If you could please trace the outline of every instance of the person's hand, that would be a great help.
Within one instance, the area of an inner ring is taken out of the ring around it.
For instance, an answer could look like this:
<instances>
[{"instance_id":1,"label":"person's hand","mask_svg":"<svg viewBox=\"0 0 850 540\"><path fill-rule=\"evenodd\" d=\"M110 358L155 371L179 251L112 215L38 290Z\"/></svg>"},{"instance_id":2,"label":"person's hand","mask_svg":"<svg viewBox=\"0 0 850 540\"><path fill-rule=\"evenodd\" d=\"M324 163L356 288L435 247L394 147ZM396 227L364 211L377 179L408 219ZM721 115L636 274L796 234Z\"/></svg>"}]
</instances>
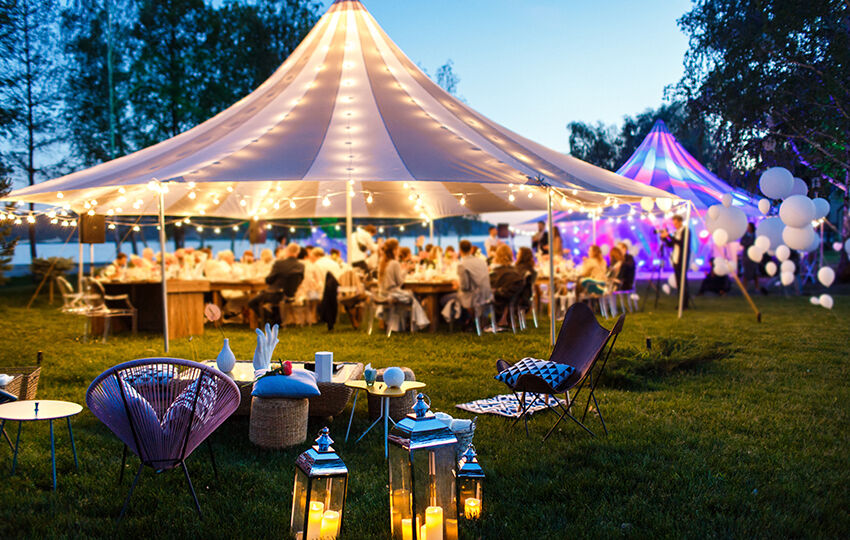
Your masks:
<instances>
[{"instance_id":1,"label":"person's hand","mask_svg":"<svg viewBox=\"0 0 850 540\"><path fill-rule=\"evenodd\" d=\"M659 232L660 237L663 238L667 238L669 235L668 231L665 229L661 229Z\"/></svg>"}]
</instances>

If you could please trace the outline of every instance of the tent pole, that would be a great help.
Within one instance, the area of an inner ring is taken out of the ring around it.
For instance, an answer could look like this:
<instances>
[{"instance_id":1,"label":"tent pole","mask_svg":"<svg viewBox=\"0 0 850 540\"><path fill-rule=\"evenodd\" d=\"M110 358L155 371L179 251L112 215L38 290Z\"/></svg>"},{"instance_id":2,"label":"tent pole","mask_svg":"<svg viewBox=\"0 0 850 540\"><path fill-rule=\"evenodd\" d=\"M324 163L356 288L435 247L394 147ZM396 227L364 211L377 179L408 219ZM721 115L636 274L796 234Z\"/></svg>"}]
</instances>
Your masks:
<instances>
[{"instance_id":1,"label":"tent pole","mask_svg":"<svg viewBox=\"0 0 850 540\"><path fill-rule=\"evenodd\" d=\"M352 209L351 186L346 183L346 216L345 220L346 234L346 259L349 265L351 261L350 257L353 250L353 230Z\"/></svg>"},{"instance_id":2,"label":"tent pole","mask_svg":"<svg viewBox=\"0 0 850 540\"><path fill-rule=\"evenodd\" d=\"M597 244L597 216L595 212L592 215L592 242L594 245Z\"/></svg>"},{"instance_id":3,"label":"tent pole","mask_svg":"<svg viewBox=\"0 0 850 540\"><path fill-rule=\"evenodd\" d=\"M429 221L429 243L433 244L434 242L434 224L433 219Z\"/></svg>"},{"instance_id":4,"label":"tent pole","mask_svg":"<svg viewBox=\"0 0 850 540\"><path fill-rule=\"evenodd\" d=\"M549 308L550 330L550 347L554 349L555 341L555 300L554 277L554 262L553 241L553 221L552 198L552 188L548 185L547 190L548 238L549 264Z\"/></svg>"},{"instance_id":5,"label":"tent pole","mask_svg":"<svg viewBox=\"0 0 850 540\"><path fill-rule=\"evenodd\" d=\"M678 317L680 320L683 314L685 291L687 286L686 279L689 262L690 248L690 240L689 236L690 229L691 205L690 200L686 207L685 225L685 230L683 239L683 243L680 255L682 259L682 266L679 284L679 294Z\"/></svg>"},{"instance_id":6,"label":"tent pole","mask_svg":"<svg viewBox=\"0 0 850 540\"><path fill-rule=\"evenodd\" d=\"M83 246L81 238L81 227L78 219L78 238L79 242L78 273L78 292L82 293L82 282L84 271L84 255Z\"/></svg>"},{"instance_id":7,"label":"tent pole","mask_svg":"<svg viewBox=\"0 0 850 540\"><path fill-rule=\"evenodd\" d=\"M89 274L93 279L94 275L95 262L94 259L94 244L92 243L93 244L89 244L90 252L90 263Z\"/></svg>"},{"instance_id":8,"label":"tent pole","mask_svg":"<svg viewBox=\"0 0 850 540\"><path fill-rule=\"evenodd\" d=\"M168 308L166 265L166 239L164 213L164 196L162 183L158 185L158 206L159 228L159 240L161 251L161 284L163 312L163 324L164 352L169 352Z\"/></svg>"}]
</instances>

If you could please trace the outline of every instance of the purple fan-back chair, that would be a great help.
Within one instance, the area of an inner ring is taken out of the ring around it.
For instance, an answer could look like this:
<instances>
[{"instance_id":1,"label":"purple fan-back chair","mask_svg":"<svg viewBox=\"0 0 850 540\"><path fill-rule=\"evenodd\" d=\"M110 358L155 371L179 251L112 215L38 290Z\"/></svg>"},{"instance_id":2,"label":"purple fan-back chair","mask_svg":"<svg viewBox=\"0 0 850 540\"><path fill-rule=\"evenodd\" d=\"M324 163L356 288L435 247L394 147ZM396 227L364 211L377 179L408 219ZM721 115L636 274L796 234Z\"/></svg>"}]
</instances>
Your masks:
<instances>
[{"instance_id":1,"label":"purple fan-back chair","mask_svg":"<svg viewBox=\"0 0 850 540\"><path fill-rule=\"evenodd\" d=\"M186 458L218 428L239 407L240 393L235 383L228 377L216 369L188 360L169 358L147 358L127 362L114 366L97 377L87 390L86 401L88 408L125 444L121 474L122 478L128 448L139 457L141 462L121 512L123 517L144 465L159 471L182 467L199 516L201 511L185 462ZM211 446L209 446L214 470L215 464Z\"/></svg>"}]
</instances>

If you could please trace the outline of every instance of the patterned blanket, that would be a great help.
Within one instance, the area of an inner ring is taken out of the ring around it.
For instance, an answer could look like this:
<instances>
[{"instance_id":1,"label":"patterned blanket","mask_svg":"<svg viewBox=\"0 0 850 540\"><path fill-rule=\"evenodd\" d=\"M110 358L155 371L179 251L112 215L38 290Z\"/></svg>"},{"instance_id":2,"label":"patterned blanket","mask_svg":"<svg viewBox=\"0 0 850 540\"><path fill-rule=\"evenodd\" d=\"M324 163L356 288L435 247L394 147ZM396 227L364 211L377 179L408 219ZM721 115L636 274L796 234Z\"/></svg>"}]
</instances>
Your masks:
<instances>
[{"instance_id":1,"label":"patterned blanket","mask_svg":"<svg viewBox=\"0 0 850 540\"><path fill-rule=\"evenodd\" d=\"M491 398L476 400L471 402L456 405L457 408L477 414L493 414L511 418L519 416L520 410L520 402L516 395L512 394L500 395ZM545 397L539 394L528 393L526 396L526 406L530 401L532 404L529 414L548 408L544 400L548 397L549 403L552 407L557 407L558 402L566 406L565 400L561 399L557 399L550 396Z\"/></svg>"}]
</instances>

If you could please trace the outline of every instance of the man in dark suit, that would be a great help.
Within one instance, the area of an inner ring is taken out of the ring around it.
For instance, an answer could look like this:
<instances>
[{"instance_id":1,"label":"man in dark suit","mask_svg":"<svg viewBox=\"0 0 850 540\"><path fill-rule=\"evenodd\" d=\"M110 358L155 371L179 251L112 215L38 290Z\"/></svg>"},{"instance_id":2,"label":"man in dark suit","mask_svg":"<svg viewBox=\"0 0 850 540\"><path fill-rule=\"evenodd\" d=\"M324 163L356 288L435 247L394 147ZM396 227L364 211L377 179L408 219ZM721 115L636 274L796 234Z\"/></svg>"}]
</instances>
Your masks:
<instances>
[{"instance_id":1,"label":"man in dark suit","mask_svg":"<svg viewBox=\"0 0 850 540\"><path fill-rule=\"evenodd\" d=\"M690 240L690 234L685 235L686 229L683 216L675 215L672 220L675 230L671 236L665 228L660 231L660 236L667 246L672 248L671 261L673 265L675 278L677 287L685 286L683 306L686 310L689 305L689 292L687 286L687 274L685 273L684 285L682 282L682 272L684 267L686 273L689 262L690 249L685 240L686 235Z\"/></svg>"},{"instance_id":2,"label":"man in dark suit","mask_svg":"<svg viewBox=\"0 0 850 540\"><path fill-rule=\"evenodd\" d=\"M275 261L269 274L265 279L268 288L253 298L248 305L260 317L262 305L268 303L275 305L285 298L294 298L296 292L304 277L305 268L302 262L297 258L301 248L295 243L291 243L283 250L283 258Z\"/></svg>"}]
</instances>

